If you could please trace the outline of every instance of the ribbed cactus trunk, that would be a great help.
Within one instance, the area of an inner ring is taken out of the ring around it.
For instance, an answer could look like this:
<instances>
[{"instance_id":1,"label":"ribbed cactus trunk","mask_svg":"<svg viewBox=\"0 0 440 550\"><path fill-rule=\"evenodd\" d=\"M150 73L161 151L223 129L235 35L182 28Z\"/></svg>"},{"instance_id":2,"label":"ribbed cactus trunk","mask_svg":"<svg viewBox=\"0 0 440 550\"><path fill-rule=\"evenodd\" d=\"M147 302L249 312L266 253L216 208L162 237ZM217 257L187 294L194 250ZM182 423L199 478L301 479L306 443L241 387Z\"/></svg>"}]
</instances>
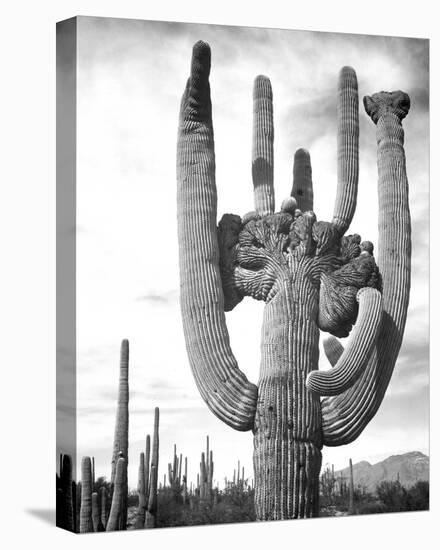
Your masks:
<instances>
[{"instance_id":1,"label":"ribbed cactus trunk","mask_svg":"<svg viewBox=\"0 0 440 550\"><path fill-rule=\"evenodd\" d=\"M321 464L321 422L319 397L308 391L305 383L308 373L318 368L318 356L319 330L314 320L318 303L317 292L310 288L287 281L285 287L265 308L262 334L259 394L254 431L255 504L257 518L265 520L318 516L319 476Z\"/></svg>"},{"instance_id":2,"label":"ribbed cactus trunk","mask_svg":"<svg viewBox=\"0 0 440 550\"><path fill-rule=\"evenodd\" d=\"M81 464L81 497L80 520L80 533L86 533L93 532L92 509L92 470L90 457L83 457Z\"/></svg>"},{"instance_id":3,"label":"ribbed cactus trunk","mask_svg":"<svg viewBox=\"0 0 440 550\"><path fill-rule=\"evenodd\" d=\"M122 456L128 463L128 439L129 417L129 340L123 340L121 344L120 357L119 386L115 429L112 460L111 485L115 484L116 466L118 459ZM126 530L127 511L128 485L122 491L122 498L119 530Z\"/></svg>"}]
</instances>

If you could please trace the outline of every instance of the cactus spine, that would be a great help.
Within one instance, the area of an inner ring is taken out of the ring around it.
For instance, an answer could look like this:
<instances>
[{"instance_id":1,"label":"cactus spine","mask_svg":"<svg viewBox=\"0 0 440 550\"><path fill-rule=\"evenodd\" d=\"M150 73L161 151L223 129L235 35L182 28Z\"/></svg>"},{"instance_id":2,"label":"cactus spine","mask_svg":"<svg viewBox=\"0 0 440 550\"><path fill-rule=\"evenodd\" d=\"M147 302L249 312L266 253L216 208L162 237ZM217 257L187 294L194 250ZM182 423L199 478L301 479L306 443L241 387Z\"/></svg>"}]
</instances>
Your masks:
<instances>
[{"instance_id":1,"label":"cactus spine","mask_svg":"<svg viewBox=\"0 0 440 550\"><path fill-rule=\"evenodd\" d=\"M129 406L129 384L128 380L129 370L129 344L128 340L123 340L121 344L120 359L119 386L115 429L112 462L111 483L113 487L115 482L116 470L116 465L120 456L124 457L128 462L128 450ZM122 498L119 530L126 530L128 485L122 491Z\"/></svg>"},{"instance_id":2,"label":"cactus spine","mask_svg":"<svg viewBox=\"0 0 440 550\"><path fill-rule=\"evenodd\" d=\"M303 181L308 193L294 197L301 184L294 181L293 196L283 201L280 212L274 212L273 189L273 164L272 91L267 77L257 77L254 88L253 164L255 212L240 216L224 215L216 229L217 203L213 130L209 78L211 57L209 45L201 41L194 45L190 76L181 103L177 151L178 219L182 317L189 360L198 389L211 411L229 426L242 431L253 430L254 440L255 508L258 520L317 516L322 445L342 445L354 440L371 420L380 405L392 373L402 339L409 294L410 246L410 223L401 119L408 113L409 100L405 93L377 94L363 101L377 128L379 183L379 263L383 284L373 255L373 245L356 235L344 236L353 218L357 199L359 140L359 117L357 79L353 68L343 67L338 79L338 185L332 222L317 221L313 211L313 193L309 157L303 151L295 156L297 173L303 161ZM246 295L265 302L258 389L241 373L231 349L223 310L235 307ZM347 349L337 358L333 373L313 373L318 369L319 329L340 337L347 337L355 324ZM200 488L203 492L204 462L202 458ZM308 198L300 205L308 211L296 208L304 195Z\"/></svg>"},{"instance_id":3,"label":"cactus spine","mask_svg":"<svg viewBox=\"0 0 440 550\"><path fill-rule=\"evenodd\" d=\"M81 497L80 520L80 533L86 533L93 532L92 511L92 474L90 457L83 457L81 464Z\"/></svg>"}]
</instances>

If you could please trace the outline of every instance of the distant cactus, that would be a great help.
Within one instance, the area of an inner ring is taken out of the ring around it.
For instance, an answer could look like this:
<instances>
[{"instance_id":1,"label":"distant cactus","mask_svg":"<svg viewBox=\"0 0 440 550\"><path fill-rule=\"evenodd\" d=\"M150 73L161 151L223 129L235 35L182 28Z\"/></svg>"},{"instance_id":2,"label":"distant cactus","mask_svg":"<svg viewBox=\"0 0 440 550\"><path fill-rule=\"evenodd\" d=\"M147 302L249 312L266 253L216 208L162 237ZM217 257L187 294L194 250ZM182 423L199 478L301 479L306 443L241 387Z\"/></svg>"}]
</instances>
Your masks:
<instances>
[{"instance_id":1,"label":"distant cactus","mask_svg":"<svg viewBox=\"0 0 440 550\"><path fill-rule=\"evenodd\" d=\"M146 501L148 502L149 489L150 479L150 435L147 435L146 438L145 464L144 468L145 482L145 491Z\"/></svg>"},{"instance_id":2,"label":"distant cactus","mask_svg":"<svg viewBox=\"0 0 440 550\"><path fill-rule=\"evenodd\" d=\"M138 476L138 506L136 519L135 526L136 529L140 529L144 528L145 521L146 507L145 477L145 456L143 452L140 455L139 467Z\"/></svg>"},{"instance_id":3,"label":"distant cactus","mask_svg":"<svg viewBox=\"0 0 440 550\"><path fill-rule=\"evenodd\" d=\"M127 460L121 456L118 458L114 481L114 488L110 512L106 528L106 531L114 531L121 530L121 519L124 513L124 504L126 505L125 493L127 484Z\"/></svg>"},{"instance_id":4,"label":"distant cactus","mask_svg":"<svg viewBox=\"0 0 440 550\"><path fill-rule=\"evenodd\" d=\"M105 487L101 487L100 490L100 501L101 517L101 521L103 528L103 530L105 530L107 525L107 492Z\"/></svg>"},{"instance_id":5,"label":"distant cactus","mask_svg":"<svg viewBox=\"0 0 440 550\"><path fill-rule=\"evenodd\" d=\"M354 490L353 469L352 460L350 457L349 462L349 503L348 512L351 516L354 512Z\"/></svg>"},{"instance_id":6,"label":"distant cactus","mask_svg":"<svg viewBox=\"0 0 440 550\"><path fill-rule=\"evenodd\" d=\"M100 532L105 531L101 520L101 516L100 503L99 496L97 492L92 492L92 518L93 528L94 532Z\"/></svg>"},{"instance_id":7,"label":"distant cactus","mask_svg":"<svg viewBox=\"0 0 440 550\"><path fill-rule=\"evenodd\" d=\"M401 344L406 317L410 284L410 218L401 120L409 110L409 97L401 92L376 94L363 100L367 111L377 126L379 189L379 246L378 267L373 256L373 245L356 235L345 236L356 208L359 164L359 116L357 78L354 69L345 66L339 74L337 108L338 131L337 138L338 183L332 222L317 221L313 209L313 192L309 154L302 149L295 154L293 196L283 201L281 211L274 213L272 89L268 77L258 76L254 86L254 115L252 159L255 211L244 216L224 215L217 228L217 199L212 111L209 80L211 56L209 45L201 41L194 45L190 76L181 103L177 149L178 217L182 318L189 359L198 389L211 411L226 424L240 431L254 431L255 508L258 520L317 516L319 509L319 477L322 445L343 445L357 438L378 410L388 385ZM246 295L265 302L261 349L262 355L258 388L241 372L231 349L224 312L233 309ZM347 337L355 325L352 336L329 373L317 373L320 329L338 337Z\"/></svg>"},{"instance_id":8,"label":"distant cactus","mask_svg":"<svg viewBox=\"0 0 440 550\"><path fill-rule=\"evenodd\" d=\"M115 429L112 460L111 483L113 487L115 481L117 459L122 455L128 463L128 450L129 406L129 344L128 340L123 340L121 345L120 358L119 386ZM127 514L128 484L122 491L122 497L119 530L126 530Z\"/></svg>"},{"instance_id":9,"label":"distant cactus","mask_svg":"<svg viewBox=\"0 0 440 550\"><path fill-rule=\"evenodd\" d=\"M75 532L75 513L74 502L75 500L73 490L75 486L72 480L72 460L70 455L65 454L60 456L60 498L59 505L60 511L57 503L57 514L59 513L61 517L57 525L72 532Z\"/></svg>"},{"instance_id":10,"label":"distant cactus","mask_svg":"<svg viewBox=\"0 0 440 550\"><path fill-rule=\"evenodd\" d=\"M86 533L93 532L92 511L92 473L90 457L83 457L81 464L81 497L80 520L80 533Z\"/></svg>"},{"instance_id":11,"label":"distant cactus","mask_svg":"<svg viewBox=\"0 0 440 550\"><path fill-rule=\"evenodd\" d=\"M159 408L155 407L154 424L154 430L153 437L152 454L150 472L150 484L148 501L146 514L145 525L146 528L155 528L157 519L157 498L158 478L159 456Z\"/></svg>"}]
</instances>

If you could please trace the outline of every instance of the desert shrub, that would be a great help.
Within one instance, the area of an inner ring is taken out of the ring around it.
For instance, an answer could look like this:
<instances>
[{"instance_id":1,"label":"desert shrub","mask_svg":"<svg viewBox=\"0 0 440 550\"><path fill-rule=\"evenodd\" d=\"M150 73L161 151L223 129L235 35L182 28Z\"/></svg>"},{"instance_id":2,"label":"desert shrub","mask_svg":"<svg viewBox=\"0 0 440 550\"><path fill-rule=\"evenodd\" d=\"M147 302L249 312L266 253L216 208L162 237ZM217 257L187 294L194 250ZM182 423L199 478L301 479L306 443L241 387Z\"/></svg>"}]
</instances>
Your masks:
<instances>
[{"instance_id":1,"label":"desert shrub","mask_svg":"<svg viewBox=\"0 0 440 550\"><path fill-rule=\"evenodd\" d=\"M387 507L383 503L379 501L369 501L358 504L356 508L356 513L360 515L371 514L384 513L388 511Z\"/></svg>"},{"instance_id":2,"label":"desert shrub","mask_svg":"<svg viewBox=\"0 0 440 550\"><path fill-rule=\"evenodd\" d=\"M407 509L415 511L418 510L429 510L429 481L419 481L411 487L408 491L407 498Z\"/></svg>"}]
</instances>

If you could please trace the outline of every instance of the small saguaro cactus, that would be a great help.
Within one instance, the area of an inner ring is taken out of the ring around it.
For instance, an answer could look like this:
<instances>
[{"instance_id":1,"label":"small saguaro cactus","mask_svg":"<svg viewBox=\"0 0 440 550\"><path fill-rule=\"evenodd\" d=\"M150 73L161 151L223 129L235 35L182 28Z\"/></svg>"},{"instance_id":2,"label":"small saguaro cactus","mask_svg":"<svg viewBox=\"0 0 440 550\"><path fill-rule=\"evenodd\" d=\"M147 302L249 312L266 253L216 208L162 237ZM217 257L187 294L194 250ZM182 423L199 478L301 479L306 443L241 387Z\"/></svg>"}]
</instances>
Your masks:
<instances>
[{"instance_id":1,"label":"small saguaro cactus","mask_svg":"<svg viewBox=\"0 0 440 550\"><path fill-rule=\"evenodd\" d=\"M86 533L93 532L92 509L92 470L90 457L83 457L81 464L81 490L80 525L80 533Z\"/></svg>"},{"instance_id":2,"label":"small saguaro cactus","mask_svg":"<svg viewBox=\"0 0 440 550\"><path fill-rule=\"evenodd\" d=\"M121 344L120 356L118 396L116 418L111 469L111 484L113 488L115 482L116 470L116 465L120 456L124 457L128 463L128 439L129 417L129 344L128 340L123 340ZM122 489L122 497L119 530L126 530L127 516L128 485Z\"/></svg>"},{"instance_id":3,"label":"small saguaro cactus","mask_svg":"<svg viewBox=\"0 0 440 550\"><path fill-rule=\"evenodd\" d=\"M144 528L145 521L146 505L145 473L145 456L143 452L140 455L138 475L138 506L135 525L135 529L140 529Z\"/></svg>"},{"instance_id":4,"label":"small saguaro cactus","mask_svg":"<svg viewBox=\"0 0 440 550\"><path fill-rule=\"evenodd\" d=\"M294 158L294 178L291 196L284 200L279 211L275 213L273 179L273 122L272 89L268 77L258 76L254 83L252 169L254 192L254 211L242 216L225 214L217 226L217 199L213 129L209 77L212 56L208 44L198 41L193 48L190 75L181 102L177 150L178 222L182 318L189 361L200 394L214 414L233 429L253 432L256 519L263 520L318 516L319 506L319 477L322 445L345 445L357 438L378 410L390 380L403 337L410 287L410 217L401 121L409 109L409 97L401 92L375 94L364 99L365 108L377 126L379 189L379 249L377 266L372 243L355 235L346 235L356 209L359 163L359 108L357 78L354 69L344 66L339 75L337 93L337 189L332 221L317 221L314 211L310 156L305 150L298 150ZM260 377L257 385L252 384L241 371L231 349L225 317L246 295L265 302L262 333ZM318 370L320 330L342 338L351 335L345 349L336 350L333 369L327 372Z\"/></svg>"},{"instance_id":5,"label":"small saguaro cactus","mask_svg":"<svg viewBox=\"0 0 440 550\"><path fill-rule=\"evenodd\" d=\"M60 479L62 495L61 509L62 513L62 517L61 526L66 529L73 532L75 531L75 515L73 490L75 486L72 480L72 460L70 455L64 454L61 460L62 460L60 472Z\"/></svg>"},{"instance_id":6,"label":"small saguaro cactus","mask_svg":"<svg viewBox=\"0 0 440 550\"><path fill-rule=\"evenodd\" d=\"M107 494L106 487L102 486L99 491L100 495L100 500L101 518L101 522L104 530L106 529L107 521Z\"/></svg>"},{"instance_id":7,"label":"small saguaro cactus","mask_svg":"<svg viewBox=\"0 0 440 550\"><path fill-rule=\"evenodd\" d=\"M157 519L157 497L158 479L159 457L159 408L156 406L154 417L154 427L150 473L149 492L145 522L145 528L155 528Z\"/></svg>"},{"instance_id":8,"label":"small saguaro cactus","mask_svg":"<svg viewBox=\"0 0 440 550\"><path fill-rule=\"evenodd\" d=\"M94 532L100 532L104 531L104 528L101 519L100 501L98 492L92 492L92 518L93 528Z\"/></svg>"},{"instance_id":9,"label":"small saguaro cactus","mask_svg":"<svg viewBox=\"0 0 440 550\"><path fill-rule=\"evenodd\" d=\"M106 527L106 531L111 531L122 530L122 523L121 519L124 514L124 507L127 501L125 495L127 483L127 461L122 455L118 458L114 481L113 493L111 507Z\"/></svg>"},{"instance_id":10,"label":"small saguaro cactus","mask_svg":"<svg viewBox=\"0 0 440 550\"><path fill-rule=\"evenodd\" d=\"M354 488L353 469L352 460L350 457L349 462L349 501L348 511L351 516L354 512Z\"/></svg>"}]
</instances>

